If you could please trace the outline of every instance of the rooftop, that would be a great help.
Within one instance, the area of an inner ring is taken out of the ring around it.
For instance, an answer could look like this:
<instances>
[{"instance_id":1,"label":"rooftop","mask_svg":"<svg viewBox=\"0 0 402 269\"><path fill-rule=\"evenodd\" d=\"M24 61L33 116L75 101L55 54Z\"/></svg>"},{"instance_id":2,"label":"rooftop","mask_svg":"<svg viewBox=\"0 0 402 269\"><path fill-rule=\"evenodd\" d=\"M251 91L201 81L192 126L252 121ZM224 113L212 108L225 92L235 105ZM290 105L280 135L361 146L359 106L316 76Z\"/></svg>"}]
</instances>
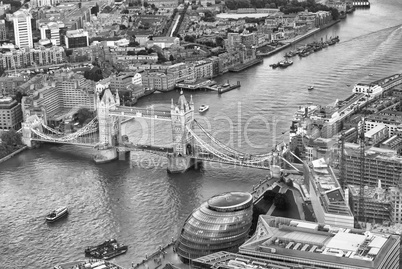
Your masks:
<instances>
[{"instance_id":1,"label":"rooftop","mask_svg":"<svg viewBox=\"0 0 402 269\"><path fill-rule=\"evenodd\" d=\"M246 253L251 252L269 256L269 253L275 253L275 256L285 256L291 258L295 257L305 259L341 264L346 267L351 266L359 266L365 268L376 268L393 245L399 239L395 236L387 234L378 234L356 229L347 229L321 224L299 220L260 215L258 227L261 227L260 231L240 247L239 253Z\"/></svg>"},{"instance_id":2,"label":"rooftop","mask_svg":"<svg viewBox=\"0 0 402 269\"><path fill-rule=\"evenodd\" d=\"M229 192L231 193L226 193L215 196L208 200L208 205L210 209L218 211L235 211L235 210L249 206L253 199L251 194L250 193L240 192Z\"/></svg>"}]
</instances>

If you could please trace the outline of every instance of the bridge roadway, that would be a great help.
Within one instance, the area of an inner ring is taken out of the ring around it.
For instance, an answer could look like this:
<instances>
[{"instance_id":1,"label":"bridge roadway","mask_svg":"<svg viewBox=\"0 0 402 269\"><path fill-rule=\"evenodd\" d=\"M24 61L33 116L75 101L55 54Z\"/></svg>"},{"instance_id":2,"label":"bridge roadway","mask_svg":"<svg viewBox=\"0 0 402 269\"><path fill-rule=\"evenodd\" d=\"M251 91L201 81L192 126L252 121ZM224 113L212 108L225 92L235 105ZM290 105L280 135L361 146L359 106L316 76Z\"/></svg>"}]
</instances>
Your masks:
<instances>
[{"instance_id":1,"label":"bridge roadway","mask_svg":"<svg viewBox=\"0 0 402 269\"><path fill-rule=\"evenodd\" d=\"M64 141L49 140L40 138L34 138L34 137L30 139L33 141L35 141L49 143L60 144L75 145L85 147L94 148L98 143L98 141L92 142L94 143L75 142L68 141L62 142Z\"/></svg>"},{"instance_id":2,"label":"bridge roadway","mask_svg":"<svg viewBox=\"0 0 402 269\"><path fill-rule=\"evenodd\" d=\"M132 107L122 106L118 106L116 110L111 110L109 111L109 115L122 117L139 118L147 118L161 120L167 121L171 121L171 115L170 111L157 110L144 108Z\"/></svg>"},{"instance_id":3,"label":"bridge roadway","mask_svg":"<svg viewBox=\"0 0 402 269\"><path fill-rule=\"evenodd\" d=\"M143 151L153 153L173 153L173 148L171 147L166 147L149 145L133 144L127 143L123 143L123 145L119 146L116 147L117 151L121 152L134 151Z\"/></svg>"}]
</instances>

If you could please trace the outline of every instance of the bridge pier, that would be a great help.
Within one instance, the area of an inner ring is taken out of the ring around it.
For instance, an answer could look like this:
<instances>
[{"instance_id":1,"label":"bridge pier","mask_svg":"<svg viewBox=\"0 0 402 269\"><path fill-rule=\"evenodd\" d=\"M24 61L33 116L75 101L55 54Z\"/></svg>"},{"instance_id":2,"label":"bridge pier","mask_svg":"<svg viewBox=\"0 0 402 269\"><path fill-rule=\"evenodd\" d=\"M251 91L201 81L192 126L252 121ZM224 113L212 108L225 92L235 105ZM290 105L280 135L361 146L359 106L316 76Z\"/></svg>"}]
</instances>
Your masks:
<instances>
[{"instance_id":1,"label":"bridge pier","mask_svg":"<svg viewBox=\"0 0 402 269\"><path fill-rule=\"evenodd\" d=\"M104 148L98 149L98 151L94 158L95 163L101 164L102 163L106 163L117 159L118 158L118 154L116 149L113 147L109 147L111 148Z\"/></svg>"},{"instance_id":2,"label":"bridge pier","mask_svg":"<svg viewBox=\"0 0 402 269\"><path fill-rule=\"evenodd\" d=\"M201 164L201 161L189 156L178 156L174 154L168 154L167 157L168 162L167 163L167 171L170 173L181 173L193 167L197 167L200 162Z\"/></svg>"}]
</instances>

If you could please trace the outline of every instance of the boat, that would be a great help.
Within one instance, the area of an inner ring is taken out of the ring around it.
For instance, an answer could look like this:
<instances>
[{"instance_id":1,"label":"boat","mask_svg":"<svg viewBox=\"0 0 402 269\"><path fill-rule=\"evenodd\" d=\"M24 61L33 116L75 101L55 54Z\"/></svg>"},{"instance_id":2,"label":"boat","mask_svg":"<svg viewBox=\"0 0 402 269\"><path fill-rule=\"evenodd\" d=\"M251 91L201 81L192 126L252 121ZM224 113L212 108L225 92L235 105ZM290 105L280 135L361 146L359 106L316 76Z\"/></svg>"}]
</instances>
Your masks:
<instances>
[{"instance_id":1,"label":"boat","mask_svg":"<svg viewBox=\"0 0 402 269\"><path fill-rule=\"evenodd\" d=\"M119 244L116 240L117 239L109 239L99 245L95 246L90 246L85 249L85 255L90 256L97 259L103 259L107 260L123 254L127 252L128 246Z\"/></svg>"},{"instance_id":2,"label":"boat","mask_svg":"<svg viewBox=\"0 0 402 269\"><path fill-rule=\"evenodd\" d=\"M54 222L68 215L68 208L66 207L62 207L57 209L49 213L46 217L46 221L49 222Z\"/></svg>"},{"instance_id":3,"label":"boat","mask_svg":"<svg viewBox=\"0 0 402 269\"><path fill-rule=\"evenodd\" d=\"M202 113L208 110L209 108L209 106L207 105L201 105L199 109L199 113Z\"/></svg>"},{"instance_id":4,"label":"boat","mask_svg":"<svg viewBox=\"0 0 402 269\"><path fill-rule=\"evenodd\" d=\"M313 90L314 89L314 85L313 87L312 85L308 87L308 90Z\"/></svg>"},{"instance_id":5,"label":"boat","mask_svg":"<svg viewBox=\"0 0 402 269\"><path fill-rule=\"evenodd\" d=\"M285 68L293 64L293 61L287 59L284 61L282 61L278 63L279 67Z\"/></svg>"},{"instance_id":6,"label":"boat","mask_svg":"<svg viewBox=\"0 0 402 269\"><path fill-rule=\"evenodd\" d=\"M82 260L69 262L56 265L52 268L57 269L64 269L83 268L92 268L113 269L124 269L124 268L114 263L108 261L102 260L92 259L90 260Z\"/></svg>"}]
</instances>

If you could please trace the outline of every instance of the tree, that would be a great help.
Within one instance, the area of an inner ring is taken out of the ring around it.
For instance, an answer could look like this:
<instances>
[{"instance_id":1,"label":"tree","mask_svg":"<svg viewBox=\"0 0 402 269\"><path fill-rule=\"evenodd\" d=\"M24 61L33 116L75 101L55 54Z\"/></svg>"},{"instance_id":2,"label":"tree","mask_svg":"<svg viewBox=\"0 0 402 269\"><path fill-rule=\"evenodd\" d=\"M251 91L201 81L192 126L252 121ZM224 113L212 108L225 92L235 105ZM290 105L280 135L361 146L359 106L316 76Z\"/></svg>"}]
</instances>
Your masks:
<instances>
[{"instance_id":1,"label":"tree","mask_svg":"<svg viewBox=\"0 0 402 269\"><path fill-rule=\"evenodd\" d=\"M16 132L14 129L10 129L10 130L1 134L1 138L2 144L3 144L8 148L13 147L18 145L22 145L21 134Z\"/></svg>"},{"instance_id":2,"label":"tree","mask_svg":"<svg viewBox=\"0 0 402 269\"><path fill-rule=\"evenodd\" d=\"M169 57L169 61L174 61L175 60L173 55L170 55Z\"/></svg>"},{"instance_id":3,"label":"tree","mask_svg":"<svg viewBox=\"0 0 402 269\"><path fill-rule=\"evenodd\" d=\"M286 210L288 208L289 204L288 199L286 195L282 193L278 193L274 199L273 201L275 206L280 210Z\"/></svg>"},{"instance_id":4,"label":"tree","mask_svg":"<svg viewBox=\"0 0 402 269\"><path fill-rule=\"evenodd\" d=\"M74 114L74 119L80 123L78 124L82 124L81 125L88 120L90 120L92 119L94 115L93 114L89 109L85 108L80 108L76 114Z\"/></svg>"}]
</instances>

